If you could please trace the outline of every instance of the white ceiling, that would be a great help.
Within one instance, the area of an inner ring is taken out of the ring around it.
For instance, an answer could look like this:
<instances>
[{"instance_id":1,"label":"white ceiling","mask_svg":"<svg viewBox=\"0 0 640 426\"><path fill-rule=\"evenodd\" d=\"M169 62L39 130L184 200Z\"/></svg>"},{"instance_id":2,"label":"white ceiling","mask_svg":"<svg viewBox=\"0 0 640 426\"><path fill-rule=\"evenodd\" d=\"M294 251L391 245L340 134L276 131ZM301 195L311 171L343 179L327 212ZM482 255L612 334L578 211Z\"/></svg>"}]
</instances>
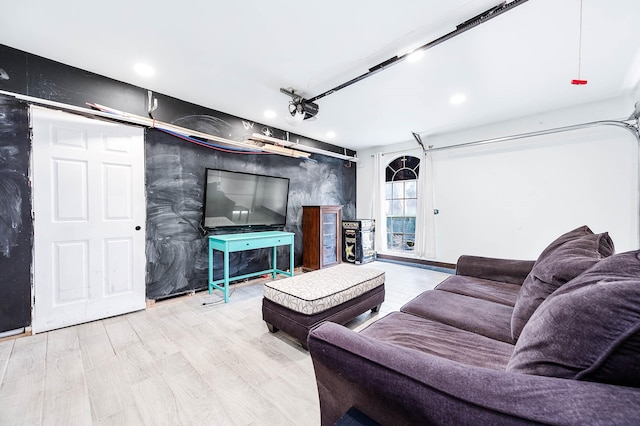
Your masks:
<instances>
[{"instance_id":1,"label":"white ceiling","mask_svg":"<svg viewBox=\"0 0 640 426\"><path fill-rule=\"evenodd\" d=\"M579 62L580 0L531 0L459 36L429 50L418 63L404 61L317 101L320 109L316 120L293 125L286 119L289 98L278 90L291 87L308 99L366 72L369 68L454 30L456 25L500 3L496 0L381 0L319 1L263 0L227 1L184 0L180 2L113 0L106 2L65 0L31 1L0 0L0 43L93 72L234 115L355 150L411 140L411 131L427 135L640 93L640 0L583 0L581 58ZM134 74L133 65L142 60L157 69L154 77L144 78ZM451 95L462 93L468 100L459 106L448 103ZM570 85L571 80L578 77L578 64L581 78L589 80L586 86ZM278 114L270 120L263 115L267 108ZM337 135L332 140L325 135L331 131Z\"/></svg>"}]
</instances>

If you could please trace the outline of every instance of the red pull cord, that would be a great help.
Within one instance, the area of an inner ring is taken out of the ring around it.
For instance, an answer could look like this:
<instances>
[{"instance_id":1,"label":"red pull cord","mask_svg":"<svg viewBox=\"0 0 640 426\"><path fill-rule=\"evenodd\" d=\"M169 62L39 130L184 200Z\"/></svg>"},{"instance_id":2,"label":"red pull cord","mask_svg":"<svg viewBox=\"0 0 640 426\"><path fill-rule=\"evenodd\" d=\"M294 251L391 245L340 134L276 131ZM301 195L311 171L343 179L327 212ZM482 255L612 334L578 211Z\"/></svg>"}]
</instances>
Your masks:
<instances>
[{"instance_id":1,"label":"red pull cord","mask_svg":"<svg viewBox=\"0 0 640 426\"><path fill-rule=\"evenodd\" d=\"M580 15L579 38L578 61L578 78L571 80L571 84L576 85L586 85L588 81L580 78L581 64L581 58L582 36L582 23L583 9L582 11L583 2L584 1L580 0Z\"/></svg>"}]
</instances>

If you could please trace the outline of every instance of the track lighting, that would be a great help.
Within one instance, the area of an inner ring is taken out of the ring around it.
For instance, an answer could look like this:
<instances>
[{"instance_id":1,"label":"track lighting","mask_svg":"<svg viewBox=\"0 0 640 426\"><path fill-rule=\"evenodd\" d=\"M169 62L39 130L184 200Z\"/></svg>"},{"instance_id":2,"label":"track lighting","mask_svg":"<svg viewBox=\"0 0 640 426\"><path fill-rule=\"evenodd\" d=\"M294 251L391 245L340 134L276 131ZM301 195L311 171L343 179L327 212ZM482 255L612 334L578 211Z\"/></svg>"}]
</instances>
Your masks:
<instances>
[{"instance_id":1,"label":"track lighting","mask_svg":"<svg viewBox=\"0 0 640 426\"><path fill-rule=\"evenodd\" d=\"M291 117L294 122L301 122L305 119L305 114L301 104L297 104L293 102L295 101L290 101L289 106L289 113Z\"/></svg>"},{"instance_id":2,"label":"track lighting","mask_svg":"<svg viewBox=\"0 0 640 426\"><path fill-rule=\"evenodd\" d=\"M280 91L292 98L289 104L289 114L294 122L300 122L304 120L308 120L313 118L317 115L319 108L317 104L311 102L296 94L294 90L281 88Z\"/></svg>"}]
</instances>

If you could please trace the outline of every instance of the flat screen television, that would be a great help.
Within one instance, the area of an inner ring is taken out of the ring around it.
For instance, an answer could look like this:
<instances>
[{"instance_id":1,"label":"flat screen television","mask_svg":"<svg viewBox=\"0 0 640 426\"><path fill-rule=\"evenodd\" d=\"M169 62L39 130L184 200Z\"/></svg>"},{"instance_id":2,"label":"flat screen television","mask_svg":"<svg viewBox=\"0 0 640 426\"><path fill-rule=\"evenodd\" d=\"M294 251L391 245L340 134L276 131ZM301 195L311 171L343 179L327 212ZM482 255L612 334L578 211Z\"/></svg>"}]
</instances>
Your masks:
<instances>
[{"instance_id":1,"label":"flat screen television","mask_svg":"<svg viewBox=\"0 0 640 426\"><path fill-rule=\"evenodd\" d=\"M215 169L206 169L203 226L207 230L223 228L267 228L284 226L286 222L287 208L289 189L289 179L285 178Z\"/></svg>"}]
</instances>

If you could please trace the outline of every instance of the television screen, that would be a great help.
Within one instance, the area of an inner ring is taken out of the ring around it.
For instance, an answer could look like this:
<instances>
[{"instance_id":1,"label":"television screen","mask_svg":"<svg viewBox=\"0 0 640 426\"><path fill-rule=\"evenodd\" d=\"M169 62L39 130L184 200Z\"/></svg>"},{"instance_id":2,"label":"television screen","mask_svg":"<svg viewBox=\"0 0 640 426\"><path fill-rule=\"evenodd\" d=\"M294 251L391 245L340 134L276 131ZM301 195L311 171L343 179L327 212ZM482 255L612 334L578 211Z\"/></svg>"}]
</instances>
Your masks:
<instances>
[{"instance_id":1,"label":"television screen","mask_svg":"<svg viewBox=\"0 0 640 426\"><path fill-rule=\"evenodd\" d=\"M228 227L261 227L284 226L286 222L287 207L289 188L289 178L284 178L213 169L206 169L206 177L203 227L209 229Z\"/></svg>"}]
</instances>

